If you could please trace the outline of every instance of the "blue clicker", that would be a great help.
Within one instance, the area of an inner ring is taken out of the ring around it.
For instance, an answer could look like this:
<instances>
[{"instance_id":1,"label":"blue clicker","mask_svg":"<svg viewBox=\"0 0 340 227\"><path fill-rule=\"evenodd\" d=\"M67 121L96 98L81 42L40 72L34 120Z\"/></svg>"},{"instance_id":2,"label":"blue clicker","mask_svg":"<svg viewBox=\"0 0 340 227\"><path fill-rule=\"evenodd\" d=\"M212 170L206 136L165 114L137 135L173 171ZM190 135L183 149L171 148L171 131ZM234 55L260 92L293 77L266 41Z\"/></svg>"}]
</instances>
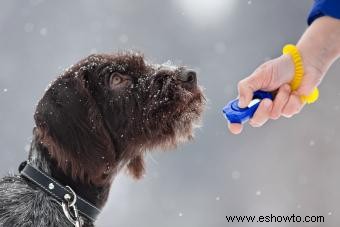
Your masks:
<instances>
[{"instance_id":1,"label":"blue clicker","mask_svg":"<svg viewBox=\"0 0 340 227\"><path fill-rule=\"evenodd\" d=\"M223 109L223 113L228 121L231 123L239 123L243 124L251 118L252 118L262 99L263 99L267 98L272 100L273 98L272 94L270 92L260 91L260 90L255 92L253 96L253 100L257 99L261 100L253 105L249 106L245 108L240 108L238 105L239 99L235 99L229 102Z\"/></svg>"}]
</instances>

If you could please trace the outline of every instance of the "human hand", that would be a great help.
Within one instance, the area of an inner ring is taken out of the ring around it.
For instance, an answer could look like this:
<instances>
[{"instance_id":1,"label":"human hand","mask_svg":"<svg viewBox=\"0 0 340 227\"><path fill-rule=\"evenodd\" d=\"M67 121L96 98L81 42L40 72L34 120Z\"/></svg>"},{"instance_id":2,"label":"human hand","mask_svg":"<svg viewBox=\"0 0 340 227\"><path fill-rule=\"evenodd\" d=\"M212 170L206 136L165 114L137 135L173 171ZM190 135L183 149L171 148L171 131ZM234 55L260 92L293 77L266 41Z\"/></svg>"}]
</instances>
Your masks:
<instances>
[{"instance_id":1,"label":"human hand","mask_svg":"<svg viewBox=\"0 0 340 227\"><path fill-rule=\"evenodd\" d=\"M248 77L240 81L238 85L239 99L239 107L246 107L252 99L254 91L258 90L271 91L277 91L276 97L273 101L266 99L262 100L258 108L253 117L248 123L254 127L260 127L269 119L277 119L281 116L290 117L300 112L304 105L300 98L302 96L307 96L319 85L327 71L334 61L340 57L340 20L326 16L323 16L313 22L311 26L306 31L298 42L297 47L301 56L304 68L304 75L299 88L295 91L291 91L289 84L293 78L295 70L293 61L290 55L283 55L275 59L268 61L262 65L253 73ZM242 131L242 124L229 124L229 128L232 133L237 134Z\"/></svg>"},{"instance_id":2,"label":"human hand","mask_svg":"<svg viewBox=\"0 0 340 227\"><path fill-rule=\"evenodd\" d=\"M312 65L315 64L309 64L305 69L305 74L300 86L297 91L291 91L289 83L293 79L295 67L290 55L284 55L260 65L257 70L248 77L240 81L238 85L239 95L239 105L242 109L249 104L253 97L253 93L258 90L271 91L277 91L275 99L272 101L268 99L263 99L253 117L249 122L250 125L254 127L260 127L269 119L277 119L281 116L290 117L300 112L304 105L300 98L301 96L310 94L316 86L320 83L323 73ZM242 124L229 124L229 128L232 133L237 134L241 132L242 128Z\"/></svg>"}]
</instances>

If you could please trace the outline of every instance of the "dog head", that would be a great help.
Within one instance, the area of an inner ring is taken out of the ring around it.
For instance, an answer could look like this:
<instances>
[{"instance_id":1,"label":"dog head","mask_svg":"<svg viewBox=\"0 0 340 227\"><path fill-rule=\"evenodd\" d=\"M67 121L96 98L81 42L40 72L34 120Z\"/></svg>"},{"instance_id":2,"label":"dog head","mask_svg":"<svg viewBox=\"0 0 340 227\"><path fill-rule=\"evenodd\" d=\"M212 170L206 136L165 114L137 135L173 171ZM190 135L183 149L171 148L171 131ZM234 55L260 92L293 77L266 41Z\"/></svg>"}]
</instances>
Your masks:
<instances>
[{"instance_id":1,"label":"dog head","mask_svg":"<svg viewBox=\"0 0 340 227\"><path fill-rule=\"evenodd\" d=\"M89 56L67 70L51 84L38 104L35 114L36 130L40 143L47 147L50 155L66 173L73 177L96 184L102 184L110 180L115 173L127 164L129 172L138 179L144 172L143 152L157 147L166 148L174 146L193 137L193 129L198 125L204 104L204 99L201 89L197 84L196 73L183 67L148 64L141 55L134 53L123 53L114 55L102 54Z\"/></svg>"}]
</instances>

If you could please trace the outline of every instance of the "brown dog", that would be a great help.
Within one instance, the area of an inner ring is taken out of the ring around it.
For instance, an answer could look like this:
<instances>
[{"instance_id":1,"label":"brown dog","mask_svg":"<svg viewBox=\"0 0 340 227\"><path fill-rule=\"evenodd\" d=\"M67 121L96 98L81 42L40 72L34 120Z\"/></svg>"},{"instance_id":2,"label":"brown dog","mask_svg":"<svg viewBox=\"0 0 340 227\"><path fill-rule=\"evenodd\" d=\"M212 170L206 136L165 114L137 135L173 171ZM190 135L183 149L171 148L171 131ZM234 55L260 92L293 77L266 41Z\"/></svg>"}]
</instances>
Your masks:
<instances>
[{"instance_id":1,"label":"brown dog","mask_svg":"<svg viewBox=\"0 0 340 227\"><path fill-rule=\"evenodd\" d=\"M63 184L71 187L78 195L99 208L103 207L107 200L111 184L116 174L125 166L133 177L140 178L144 172L144 162L143 157L146 151L157 147L166 148L174 148L178 143L193 138L193 130L199 122L203 107L204 99L201 89L197 84L196 73L183 67L155 65L147 63L141 55L133 53L91 55L73 66L51 84L38 104L34 117L36 124L29 158L29 162ZM64 215L60 206L54 202L52 197L19 176L5 177L0 183L0 226L69 226L70 224ZM93 226L93 221L81 216L83 226Z\"/></svg>"}]
</instances>

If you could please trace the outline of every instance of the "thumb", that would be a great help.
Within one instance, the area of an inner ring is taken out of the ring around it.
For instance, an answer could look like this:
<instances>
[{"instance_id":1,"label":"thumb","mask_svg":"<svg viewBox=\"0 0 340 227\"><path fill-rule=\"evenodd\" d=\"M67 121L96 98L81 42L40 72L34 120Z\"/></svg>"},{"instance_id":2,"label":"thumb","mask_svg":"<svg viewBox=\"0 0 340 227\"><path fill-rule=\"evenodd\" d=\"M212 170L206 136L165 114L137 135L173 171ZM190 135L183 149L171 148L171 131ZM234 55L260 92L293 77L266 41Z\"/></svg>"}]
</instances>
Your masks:
<instances>
[{"instance_id":1,"label":"thumb","mask_svg":"<svg viewBox=\"0 0 340 227\"><path fill-rule=\"evenodd\" d=\"M261 89L265 83L264 83L266 79L266 74L267 70L263 69L263 67L261 67L248 77L242 80L238 83L239 103L239 107L241 108L245 108L250 102L253 98L253 93L256 91Z\"/></svg>"}]
</instances>

